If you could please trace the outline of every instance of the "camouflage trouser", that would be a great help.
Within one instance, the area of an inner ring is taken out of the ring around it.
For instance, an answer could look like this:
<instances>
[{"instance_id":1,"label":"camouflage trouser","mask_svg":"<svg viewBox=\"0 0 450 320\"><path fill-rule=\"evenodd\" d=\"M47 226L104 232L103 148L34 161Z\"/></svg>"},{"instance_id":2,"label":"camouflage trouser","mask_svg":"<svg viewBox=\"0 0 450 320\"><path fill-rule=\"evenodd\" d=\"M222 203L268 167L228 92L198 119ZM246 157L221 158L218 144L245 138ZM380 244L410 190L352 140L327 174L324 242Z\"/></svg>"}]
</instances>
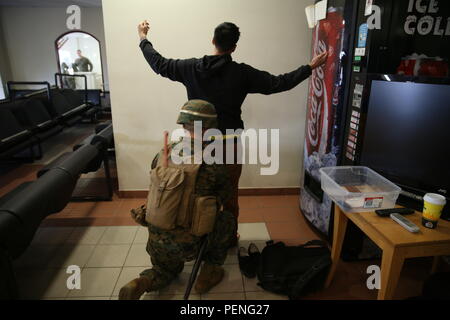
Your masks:
<instances>
[{"instance_id":1,"label":"camouflage trouser","mask_svg":"<svg viewBox=\"0 0 450 320\"><path fill-rule=\"evenodd\" d=\"M183 270L184 262L193 260L197 257L201 243L201 238L190 234L184 229L180 228L169 231L162 230L149 224L149 238L146 249L150 256L153 267L144 271L139 275L147 277L151 280L152 286L150 291L160 290L166 286ZM204 257L206 263L218 265L223 265L227 255L227 251L233 238L234 232L236 228L236 221L232 213L227 211L224 211L218 214L213 231L208 236L208 245Z\"/></svg>"}]
</instances>

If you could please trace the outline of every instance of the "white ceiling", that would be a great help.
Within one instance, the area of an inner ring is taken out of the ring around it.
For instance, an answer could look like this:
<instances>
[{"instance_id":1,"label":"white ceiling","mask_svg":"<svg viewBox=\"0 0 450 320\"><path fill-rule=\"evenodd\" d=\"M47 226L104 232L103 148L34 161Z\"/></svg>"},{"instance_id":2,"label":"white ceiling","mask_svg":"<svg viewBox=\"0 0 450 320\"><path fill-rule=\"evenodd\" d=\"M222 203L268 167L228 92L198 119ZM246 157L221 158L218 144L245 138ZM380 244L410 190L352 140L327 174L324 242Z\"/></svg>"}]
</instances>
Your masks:
<instances>
[{"instance_id":1,"label":"white ceiling","mask_svg":"<svg viewBox=\"0 0 450 320\"><path fill-rule=\"evenodd\" d=\"M65 7L73 4L78 5L81 7L101 7L101 0L0 0L0 6L17 7Z\"/></svg>"}]
</instances>

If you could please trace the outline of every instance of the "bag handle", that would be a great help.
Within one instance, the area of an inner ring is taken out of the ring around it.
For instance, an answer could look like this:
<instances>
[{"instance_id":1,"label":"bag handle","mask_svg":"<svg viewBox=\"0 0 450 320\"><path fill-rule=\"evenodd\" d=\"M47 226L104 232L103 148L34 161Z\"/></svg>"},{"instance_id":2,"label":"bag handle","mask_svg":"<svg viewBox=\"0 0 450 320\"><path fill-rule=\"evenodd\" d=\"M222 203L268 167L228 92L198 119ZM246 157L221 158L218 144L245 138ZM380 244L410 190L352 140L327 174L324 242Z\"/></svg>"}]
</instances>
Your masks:
<instances>
[{"instance_id":1,"label":"bag handle","mask_svg":"<svg viewBox=\"0 0 450 320\"><path fill-rule=\"evenodd\" d=\"M299 277L294 285L291 290L289 297L291 299L300 295L300 294L303 289L312 278L318 274L318 273L331 264L331 260L329 256L323 256L323 257L317 260L310 269L303 274Z\"/></svg>"},{"instance_id":2,"label":"bag handle","mask_svg":"<svg viewBox=\"0 0 450 320\"><path fill-rule=\"evenodd\" d=\"M325 242L321 240L316 240L318 239L309 241L306 243L300 246L301 247L320 246L318 247L328 247L326 243L327 242Z\"/></svg>"}]
</instances>

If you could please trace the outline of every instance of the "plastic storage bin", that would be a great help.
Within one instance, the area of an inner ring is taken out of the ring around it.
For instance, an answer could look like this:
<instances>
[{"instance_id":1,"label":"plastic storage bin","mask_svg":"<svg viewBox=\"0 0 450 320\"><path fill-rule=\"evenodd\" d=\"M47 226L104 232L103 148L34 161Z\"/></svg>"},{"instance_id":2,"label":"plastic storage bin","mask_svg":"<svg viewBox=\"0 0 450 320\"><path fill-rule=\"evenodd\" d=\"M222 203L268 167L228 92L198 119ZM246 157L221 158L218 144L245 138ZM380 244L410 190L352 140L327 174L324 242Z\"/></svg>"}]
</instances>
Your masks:
<instances>
[{"instance_id":1,"label":"plastic storage bin","mask_svg":"<svg viewBox=\"0 0 450 320\"><path fill-rule=\"evenodd\" d=\"M401 188L397 186L379 174L367 167L359 166L340 166L338 167L326 167L320 169L321 177L321 188L341 209L347 212L364 212L373 211L377 209L393 208L401 190Z\"/></svg>"}]
</instances>

